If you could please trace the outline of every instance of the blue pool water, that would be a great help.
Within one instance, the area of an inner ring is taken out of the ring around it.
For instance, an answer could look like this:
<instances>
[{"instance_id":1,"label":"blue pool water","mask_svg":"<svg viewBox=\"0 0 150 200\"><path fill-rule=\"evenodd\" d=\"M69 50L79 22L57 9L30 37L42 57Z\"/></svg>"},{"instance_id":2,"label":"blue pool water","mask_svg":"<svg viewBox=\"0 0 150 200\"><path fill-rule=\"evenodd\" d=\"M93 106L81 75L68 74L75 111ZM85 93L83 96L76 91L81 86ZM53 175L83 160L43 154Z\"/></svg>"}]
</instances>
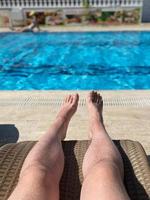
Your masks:
<instances>
[{"instance_id":1,"label":"blue pool water","mask_svg":"<svg viewBox=\"0 0 150 200\"><path fill-rule=\"evenodd\" d=\"M50 33L44 32L42 33L0 33L0 90L27 90L38 89L42 90L55 89L114 89L150 89L150 32L100 32L94 33L90 32L78 33Z\"/></svg>"}]
</instances>

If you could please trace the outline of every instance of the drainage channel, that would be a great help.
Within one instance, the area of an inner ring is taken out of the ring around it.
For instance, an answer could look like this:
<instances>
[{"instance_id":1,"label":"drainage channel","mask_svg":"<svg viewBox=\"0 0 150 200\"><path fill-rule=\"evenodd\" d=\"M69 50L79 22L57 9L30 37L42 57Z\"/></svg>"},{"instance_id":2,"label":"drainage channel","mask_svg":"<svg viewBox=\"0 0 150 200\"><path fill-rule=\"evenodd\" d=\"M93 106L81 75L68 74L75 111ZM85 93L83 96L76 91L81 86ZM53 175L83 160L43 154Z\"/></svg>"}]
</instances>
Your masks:
<instances>
[{"instance_id":1,"label":"drainage channel","mask_svg":"<svg viewBox=\"0 0 150 200\"><path fill-rule=\"evenodd\" d=\"M63 99L59 98L53 98L47 97L49 98L33 97L28 97L26 98L14 98L10 99L6 98L0 99L0 105L1 107L6 106L14 106L25 107L32 106L36 107L41 106L59 106L63 103ZM124 98L103 98L104 104L104 106L113 106L111 107L120 106L126 106L145 107L149 107L150 105L150 97L132 97L128 98L122 97ZM79 102L79 106L81 106L81 107L86 105L86 99L82 98L81 98Z\"/></svg>"}]
</instances>

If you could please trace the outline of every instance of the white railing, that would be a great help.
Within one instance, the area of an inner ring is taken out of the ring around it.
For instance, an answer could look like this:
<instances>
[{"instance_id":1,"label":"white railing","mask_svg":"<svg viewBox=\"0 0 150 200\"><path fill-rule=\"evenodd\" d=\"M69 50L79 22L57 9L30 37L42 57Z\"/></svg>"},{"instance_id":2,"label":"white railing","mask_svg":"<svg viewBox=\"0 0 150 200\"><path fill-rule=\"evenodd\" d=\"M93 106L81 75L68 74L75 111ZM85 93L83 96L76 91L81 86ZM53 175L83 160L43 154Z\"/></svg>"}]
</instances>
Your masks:
<instances>
[{"instance_id":1,"label":"white railing","mask_svg":"<svg viewBox=\"0 0 150 200\"><path fill-rule=\"evenodd\" d=\"M104 8L117 7L141 7L143 3L143 0L0 0L0 9L3 8L1 9L22 8L55 8L53 7L60 8L74 8L83 7L85 6L85 2L91 7L100 7Z\"/></svg>"}]
</instances>

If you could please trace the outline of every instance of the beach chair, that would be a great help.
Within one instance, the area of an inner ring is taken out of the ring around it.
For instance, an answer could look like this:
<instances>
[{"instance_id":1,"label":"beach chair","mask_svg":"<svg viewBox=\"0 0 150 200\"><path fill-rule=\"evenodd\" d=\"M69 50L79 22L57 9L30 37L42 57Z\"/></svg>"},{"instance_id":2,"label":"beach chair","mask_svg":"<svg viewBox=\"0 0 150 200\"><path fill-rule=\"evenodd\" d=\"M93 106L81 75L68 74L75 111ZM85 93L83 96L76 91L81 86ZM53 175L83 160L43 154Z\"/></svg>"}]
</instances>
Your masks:
<instances>
[{"instance_id":1,"label":"beach chair","mask_svg":"<svg viewBox=\"0 0 150 200\"><path fill-rule=\"evenodd\" d=\"M146 200L150 199L150 167L144 150L140 143L134 141L126 140L114 141L122 156L124 164L125 176L124 182L128 193L131 199L136 200ZM80 196L81 186L83 181L82 170L81 168L84 155L89 145L90 141L62 141L65 157L65 167L63 175L61 180L60 187L60 200L79 200ZM27 155L36 142L30 141L25 142L15 143L6 144L0 147L0 200L6 200L10 195L17 183L20 171L23 163Z\"/></svg>"}]
</instances>

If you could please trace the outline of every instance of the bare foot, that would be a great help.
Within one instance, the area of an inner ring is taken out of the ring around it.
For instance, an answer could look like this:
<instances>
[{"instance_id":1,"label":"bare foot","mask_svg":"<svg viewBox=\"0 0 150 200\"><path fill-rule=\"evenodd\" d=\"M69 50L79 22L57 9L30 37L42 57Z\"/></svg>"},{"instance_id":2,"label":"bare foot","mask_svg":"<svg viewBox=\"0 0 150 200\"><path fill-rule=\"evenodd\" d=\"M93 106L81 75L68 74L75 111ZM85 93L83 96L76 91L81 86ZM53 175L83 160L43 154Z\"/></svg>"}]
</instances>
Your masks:
<instances>
[{"instance_id":1,"label":"bare foot","mask_svg":"<svg viewBox=\"0 0 150 200\"><path fill-rule=\"evenodd\" d=\"M80 95L77 94L73 95L68 95L65 100L56 118L57 119L63 120L62 121L64 124L64 130L62 134L61 132L61 139L64 139L66 135L66 131L69 123L74 113L76 112L78 104L79 96Z\"/></svg>"},{"instance_id":2,"label":"bare foot","mask_svg":"<svg viewBox=\"0 0 150 200\"><path fill-rule=\"evenodd\" d=\"M57 116L57 117L62 119L63 120L68 120L66 121L70 120L74 113L76 112L78 104L79 96L80 95L76 94L74 95L68 95L65 100Z\"/></svg>"},{"instance_id":3,"label":"bare foot","mask_svg":"<svg viewBox=\"0 0 150 200\"><path fill-rule=\"evenodd\" d=\"M103 109L103 101L101 95L96 92L93 91L89 93L87 97L87 105L89 113L89 122L90 126L91 134L93 134L93 131L96 132L95 129L96 127L97 129L96 124L98 127L98 131L100 127L101 128L104 129L102 113ZM89 135L92 137L94 135Z\"/></svg>"}]
</instances>

